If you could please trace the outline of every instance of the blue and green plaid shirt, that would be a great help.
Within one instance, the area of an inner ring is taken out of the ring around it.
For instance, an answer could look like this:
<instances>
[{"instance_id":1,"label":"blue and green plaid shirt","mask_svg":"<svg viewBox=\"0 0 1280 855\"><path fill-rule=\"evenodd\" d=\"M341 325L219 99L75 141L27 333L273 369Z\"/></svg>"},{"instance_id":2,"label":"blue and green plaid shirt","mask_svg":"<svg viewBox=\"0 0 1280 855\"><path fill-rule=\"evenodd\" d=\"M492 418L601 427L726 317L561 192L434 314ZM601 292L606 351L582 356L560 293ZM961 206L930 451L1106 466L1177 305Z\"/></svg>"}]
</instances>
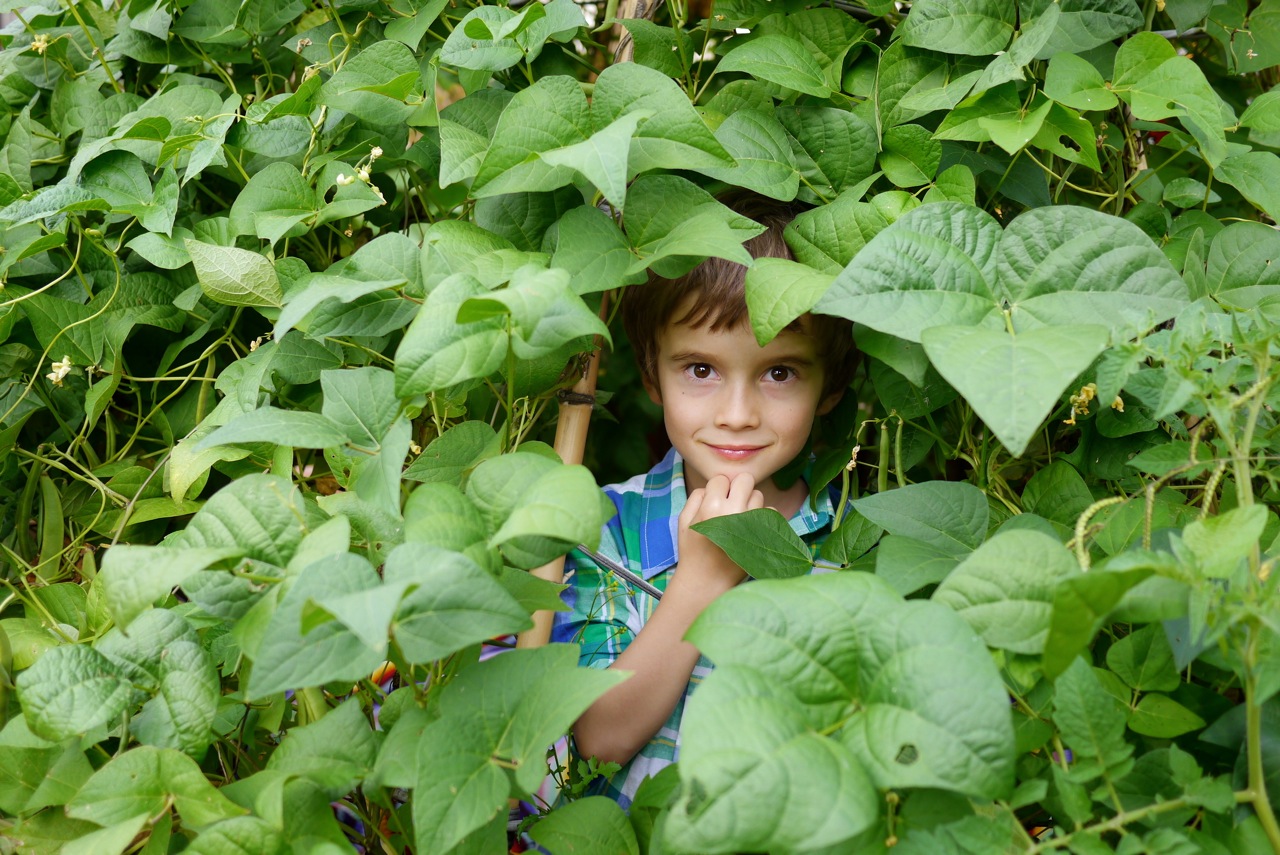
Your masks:
<instances>
[{"instance_id":1,"label":"blue and green plaid shirt","mask_svg":"<svg viewBox=\"0 0 1280 855\"><path fill-rule=\"evenodd\" d=\"M682 459L673 448L650 472L603 489L619 511L605 526L599 549L601 555L622 565L664 592L676 568L679 516L687 500ZM561 594L570 611L556 613L552 641L580 644L580 666L604 669L609 667L642 629L659 601L574 550L567 558L565 580L569 587ZM641 751L608 782L601 782L591 791L614 799L627 810L641 782L679 759L681 720L688 697L713 667L703 656L694 669L684 694L668 720ZM806 501L790 521L793 530L814 550L829 532L834 508L829 491L820 493L816 510Z\"/></svg>"}]
</instances>

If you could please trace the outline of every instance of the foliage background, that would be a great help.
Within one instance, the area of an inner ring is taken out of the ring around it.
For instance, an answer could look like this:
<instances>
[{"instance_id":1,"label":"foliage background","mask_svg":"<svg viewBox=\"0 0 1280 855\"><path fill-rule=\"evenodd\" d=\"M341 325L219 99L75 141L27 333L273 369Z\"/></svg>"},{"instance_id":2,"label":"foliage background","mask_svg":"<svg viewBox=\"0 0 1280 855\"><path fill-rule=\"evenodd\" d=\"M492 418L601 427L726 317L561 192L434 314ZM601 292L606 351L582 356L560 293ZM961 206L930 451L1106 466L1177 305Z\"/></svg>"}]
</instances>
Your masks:
<instances>
[{"instance_id":1,"label":"foliage background","mask_svg":"<svg viewBox=\"0 0 1280 855\"><path fill-rule=\"evenodd\" d=\"M1272 796L1280 787L1280 611L1275 603L1278 271L1280 6L1270 0L934 0L665 2L624 27L635 62L617 63L616 5L559 1L502 6L443 0L0 2L15 19L0 32L0 565L0 847L25 852L503 851L509 798L534 800L533 837L554 852L1280 853ZM814 489L836 482L854 502L817 562L765 511L708 530L758 578L710 608L690 634L719 666L689 706L682 762L644 788L629 815L587 791L594 765L559 767L564 805L537 802L546 749L617 676L576 667L576 651L559 645L480 660L481 642L524 629L557 592L527 572L597 534L608 512L593 484L644 469L654 420L619 335L605 366L587 468L562 464L549 446L558 393L577 379L594 340L611 338L601 295L718 256L737 259L755 226L710 196L733 185L813 206L787 232L796 260L756 262L747 280L753 328L763 341L807 309L853 318L866 367L815 439Z\"/></svg>"}]
</instances>

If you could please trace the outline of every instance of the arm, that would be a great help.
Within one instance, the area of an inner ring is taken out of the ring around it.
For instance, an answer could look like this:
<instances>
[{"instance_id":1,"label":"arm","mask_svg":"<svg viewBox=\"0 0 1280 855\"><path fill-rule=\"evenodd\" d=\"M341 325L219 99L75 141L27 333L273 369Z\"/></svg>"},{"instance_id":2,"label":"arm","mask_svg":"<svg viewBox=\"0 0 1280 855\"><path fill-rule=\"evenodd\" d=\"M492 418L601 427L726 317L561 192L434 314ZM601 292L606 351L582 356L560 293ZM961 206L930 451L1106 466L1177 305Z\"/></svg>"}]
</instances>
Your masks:
<instances>
[{"instance_id":1,"label":"arm","mask_svg":"<svg viewBox=\"0 0 1280 855\"><path fill-rule=\"evenodd\" d=\"M652 617L610 667L632 672L632 676L597 700L576 722L573 731L577 749L583 755L626 764L665 723L682 696L700 655L696 647L682 638L691 624L716 597L738 584L746 575L712 541L689 529L692 524L711 518L763 507L763 498L750 475L740 473L731 483L726 476L714 476L705 488L692 491L679 519L679 565Z\"/></svg>"}]
</instances>

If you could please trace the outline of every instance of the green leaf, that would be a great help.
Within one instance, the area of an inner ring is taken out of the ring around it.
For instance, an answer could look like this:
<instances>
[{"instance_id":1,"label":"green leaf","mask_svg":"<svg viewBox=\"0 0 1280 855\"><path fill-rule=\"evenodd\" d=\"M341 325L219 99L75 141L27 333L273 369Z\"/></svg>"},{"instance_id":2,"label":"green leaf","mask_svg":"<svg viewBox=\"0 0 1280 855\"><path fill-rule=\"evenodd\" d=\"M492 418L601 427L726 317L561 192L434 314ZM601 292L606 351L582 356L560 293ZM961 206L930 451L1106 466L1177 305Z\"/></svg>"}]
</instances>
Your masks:
<instances>
[{"instance_id":1,"label":"green leaf","mask_svg":"<svg viewBox=\"0 0 1280 855\"><path fill-rule=\"evenodd\" d=\"M264 442L297 448L331 448L346 445L347 438L344 432L323 415L306 411L284 410L272 407L265 407L235 417L208 435L197 444L197 450L214 446Z\"/></svg>"},{"instance_id":2,"label":"green leaf","mask_svg":"<svg viewBox=\"0 0 1280 855\"><path fill-rule=\"evenodd\" d=\"M906 20L896 28L895 34L904 44L946 53L978 56L991 55L1005 48L1013 35L1016 10L1013 6L1001 0L916 0Z\"/></svg>"},{"instance_id":3,"label":"green leaf","mask_svg":"<svg viewBox=\"0 0 1280 855\"><path fill-rule=\"evenodd\" d=\"M410 663L426 663L444 658L457 651L490 638L523 631L532 625L528 613L494 578L466 556L418 543L406 543L392 551L385 564L384 575L387 584L410 584L418 586L400 602L392 627L397 643Z\"/></svg>"},{"instance_id":4,"label":"green leaf","mask_svg":"<svg viewBox=\"0 0 1280 855\"><path fill-rule=\"evenodd\" d=\"M676 175L646 175L637 179L630 188L628 215L624 225L629 239L640 259L628 269L628 273L638 273L649 267L662 276L676 276L686 272L707 256L721 257L750 266L753 260L741 244L764 231L763 227L746 217L737 214L717 201L706 191Z\"/></svg>"},{"instance_id":5,"label":"green leaf","mask_svg":"<svg viewBox=\"0 0 1280 855\"><path fill-rule=\"evenodd\" d=\"M407 480L426 482L442 482L460 486L466 473L483 460L499 453L500 445L496 431L484 422L471 420L457 424L432 441L406 470L403 477Z\"/></svg>"},{"instance_id":6,"label":"green leaf","mask_svg":"<svg viewBox=\"0 0 1280 855\"><path fill-rule=\"evenodd\" d=\"M1003 327L1006 307L1016 331L1028 326L1072 324L1082 317L1099 318L1116 335L1128 335L1173 316L1188 300L1187 285L1137 225L1094 211L1068 206L1041 207L1019 215L1001 235L995 221L979 209L955 203L937 203L912 210L878 234L838 277L815 310L853 319L909 341L919 341L925 328L941 325Z\"/></svg>"},{"instance_id":7,"label":"green leaf","mask_svg":"<svg viewBox=\"0 0 1280 855\"><path fill-rule=\"evenodd\" d=\"M826 272L839 273L866 243L889 224L889 219L872 204L860 201L870 183L869 179L840 194L834 201L820 207L800 213L784 228L784 236L797 261Z\"/></svg>"},{"instance_id":8,"label":"green leaf","mask_svg":"<svg viewBox=\"0 0 1280 855\"><path fill-rule=\"evenodd\" d=\"M813 563L808 549L781 515L773 508L761 508L731 515L713 518L696 524L691 528L710 539L753 578L786 578L805 575L812 571Z\"/></svg>"},{"instance_id":9,"label":"green leaf","mask_svg":"<svg viewBox=\"0 0 1280 855\"><path fill-rule=\"evenodd\" d=\"M224 305L269 307L282 305L283 291L271 262L258 253L233 247L220 246L186 238L184 245L191 258L201 288L209 298Z\"/></svg>"},{"instance_id":10,"label":"green leaf","mask_svg":"<svg viewBox=\"0 0 1280 855\"><path fill-rule=\"evenodd\" d=\"M716 179L753 190L763 195L783 201L790 201L796 197L799 186L799 173L795 154L785 130L772 112L744 109L731 114L715 129L715 138L737 163L736 167L701 167L696 170Z\"/></svg>"},{"instance_id":11,"label":"green leaf","mask_svg":"<svg viewBox=\"0 0 1280 855\"><path fill-rule=\"evenodd\" d=\"M638 127L630 148L627 174L636 175L655 169L701 169L709 167L732 167L734 160L711 132L682 89L672 80L660 72L635 63L616 63L607 67L597 78L591 105L592 121L597 132L631 113L649 114L648 120Z\"/></svg>"},{"instance_id":12,"label":"green leaf","mask_svg":"<svg viewBox=\"0 0 1280 855\"><path fill-rule=\"evenodd\" d=\"M1042 327L1012 336L1000 332L956 326L939 326L924 331L921 338L930 360L948 382L955 387L1014 456L1020 456L1071 383L1108 344L1107 328L1099 326Z\"/></svg>"},{"instance_id":13,"label":"green leaf","mask_svg":"<svg viewBox=\"0 0 1280 855\"><path fill-rule=\"evenodd\" d=\"M1112 90L1129 103L1135 117L1147 121L1156 121L1175 116L1182 120L1201 147L1204 158L1213 168L1219 166L1227 154L1224 126L1235 122L1224 122L1222 102L1196 64L1188 57L1179 55L1168 41L1156 33L1142 31L1124 42L1117 53Z\"/></svg>"},{"instance_id":14,"label":"green leaf","mask_svg":"<svg viewBox=\"0 0 1280 855\"><path fill-rule=\"evenodd\" d=\"M1059 581L1079 573L1079 568L1073 556L1057 540L1039 532L1014 530L1001 533L978 548L947 576L934 592L932 599L954 609L981 635L987 646L1024 654L1041 654L1048 633L1054 592Z\"/></svg>"},{"instance_id":15,"label":"green leaf","mask_svg":"<svg viewBox=\"0 0 1280 855\"><path fill-rule=\"evenodd\" d=\"M1083 111L1112 109L1118 102L1117 96L1107 87L1103 76L1092 63L1072 53L1059 53L1052 58L1045 76L1044 93L1056 102Z\"/></svg>"},{"instance_id":16,"label":"green leaf","mask_svg":"<svg viewBox=\"0 0 1280 855\"><path fill-rule=\"evenodd\" d=\"M879 146L875 129L857 114L829 107L781 106L776 111L777 117L792 139L796 161L804 187L800 194L803 200L824 203L868 178L875 170L876 156Z\"/></svg>"},{"instance_id":17,"label":"green leaf","mask_svg":"<svg viewBox=\"0 0 1280 855\"><path fill-rule=\"evenodd\" d=\"M820 556L823 560L845 566L868 551L881 537L883 529L871 523L854 510L849 510L839 526L823 543L820 549Z\"/></svg>"},{"instance_id":18,"label":"green leaf","mask_svg":"<svg viewBox=\"0 0 1280 855\"><path fill-rule=\"evenodd\" d=\"M1206 285L1208 293L1221 303L1240 309L1252 308L1280 293L1280 270L1272 263L1280 257L1280 236L1274 229L1260 223L1233 223L1217 234L1210 246L1207 261Z\"/></svg>"},{"instance_id":19,"label":"green leaf","mask_svg":"<svg viewBox=\"0 0 1280 855\"><path fill-rule=\"evenodd\" d=\"M1152 624L1126 635L1109 648L1106 655L1107 666L1132 689L1143 692L1153 691L1173 692L1182 682L1175 664L1173 654L1162 625Z\"/></svg>"},{"instance_id":20,"label":"green leaf","mask_svg":"<svg viewBox=\"0 0 1280 855\"><path fill-rule=\"evenodd\" d=\"M1065 671L1078 656L1086 650L1100 628L1127 591L1152 575L1152 568L1140 563L1136 566L1092 572L1064 580L1055 591L1053 609L1043 663L1045 674L1052 679Z\"/></svg>"},{"instance_id":21,"label":"green leaf","mask_svg":"<svg viewBox=\"0 0 1280 855\"><path fill-rule=\"evenodd\" d=\"M1280 92L1268 91L1255 97L1240 117L1240 126L1258 131L1267 132L1280 131Z\"/></svg>"},{"instance_id":22,"label":"green leaf","mask_svg":"<svg viewBox=\"0 0 1280 855\"><path fill-rule=\"evenodd\" d=\"M528 793L545 777L545 750L595 699L624 678L618 673L576 667L578 649L565 645L551 645L537 650L515 650L463 670L440 695L440 718L426 727L418 743L418 774L413 805L413 817L418 851L445 853L467 836L499 817L504 824L507 799L512 792Z\"/></svg>"},{"instance_id":23,"label":"green leaf","mask_svg":"<svg viewBox=\"0 0 1280 855\"><path fill-rule=\"evenodd\" d=\"M759 79L775 83L785 88L826 99L832 94L825 82L822 68L807 49L798 40L782 35L771 35L757 37L733 47L721 60L716 69L721 72L734 71L748 73Z\"/></svg>"},{"instance_id":24,"label":"green leaf","mask_svg":"<svg viewBox=\"0 0 1280 855\"><path fill-rule=\"evenodd\" d=\"M992 141L1011 155L1020 152L1033 139L1039 135L1052 107L1052 102L1042 97L1038 97L1033 100L1034 105L1029 111L1021 108L1009 112L984 115L977 120L980 127L986 131Z\"/></svg>"},{"instance_id":25,"label":"green leaf","mask_svg":"<svg viewBox=\"0 0 1280 855\"><path fill-rule=\"evenodd\" d=\"M630 142L638 127L653 114L647 111L634 111L625 114L584 141L550 151L544 151L539 156L542 161L554 167L565 167L575 170L599 189L602 195L620 211L625 208Z\"/></svg>"},{"instance_id":26,"label":"green leaf","mask_svg":"<svg viewBox=\"0 0 1280 855\"><path fill-rule=\"evenodd\" d=\"M176 809L186 826L196 829L245 813L244 809L234 804L213 787L194 760L174 750L141 746L125 752L112 759L96 772L67 807L67 814L73 818L87 820L103 825L111 825L142 814L154 820L165 813L171 805Z\"/></svg>"},{"instance_id":27,"label":"green leaf","mask_svg":"<svg viewBox=\"0 0 1280 855\"><path fill-rule=\"evenodd\" d=\"M701 615L686 636L718 666L690 701L685 716L686 739L681 757L683 778L700 778L710 794L730 788L744 769L735 762L736 773L720 766L736 747L750 747L756 752L795 726L783 716L753 713L754 704L742 699L742 712L713 702L712 683L740 683L744 676L759 675L742 694L790 695L809 730L843 726L838 739L856 756L878 788L929 786L989 798L1012 792L1012 720L1001 680L985 646L951 609L926 601L904 601L881 581L866 573L832 573L781 580L763 580L739 587L715 600ZM740 813L776 816L790 787L794 799L821 798L832 777L828 760L823 775L779 777L771 783L778 800L754 798L746 787L733 803ZM704 779L698 769L705 761L713 771Z\"/></svg>"},{"instance_id":28,"label":"green leaf","mask_svg":"<svg viewBox=\"0 0 1280 855\"><path fill-rule=\"evenodd\" d=\"M85 166L81 180L83 186L108 202L114 212L130 214L138 218L140 224L149 231L168 234L171 230L177 211L177 194L176 175L171 169L161 173L155 189L140 158L128 151L115 150L105 152Z\"/></svg>"},{"instance_id":29,"label":"green leaf","mask_svg":"<svg viewBox=\"0 0 1280 855\"><path fill-rule=\"evenodd\" d=\"M1136 733L1156 738L1169 739L1204 728L1206 724L1204 719L1167 696L1162 694L1150 693L1140 698L1135 708L1130 712L1127 722L1129 728Z\"/></svg>"},{"instance_id":30,"label":"green leaf","mask_svg":"<svg viewBox=\"0 0 1280 855\"><path fill-rule=\"evenodd\" d=\"M157 600L190 577L216 563L238 557L243 553L237 548L174 549L143 546L118 545L105 552L98 581L109 612L116 625L123 629Z\"/></svg>"},{"instance_id":31,"label":"green leaf","mask_svg":"<svg viewBox=\"0 0 1280 855\"><path fill-rule=\"evenodd\" d=\"M1114 779L1122 777L1132 765L1131 756L1135 747L1124 740L1126 711L1124 706L1104 689L1093 669L1083 658L1077 657L1055 682L1054 695L1055 722L1067 747L1074 752L1074 761L1068 777L1079 783L1085 783L1104 775Z\"/></svg>"},{"instance_id":32,"label":"green leaf","mask_svg":"<svg viewBox=\"0 0 1280 855\"><path fill-rule=\"evenodd\" d=\"M637 277L626 275L633 259L629 242L616 223L606 214L593 206L582 206L565 213L555 225L553 235L547 235L554 247L549 266L566 270L571 274L570 284L573 291L580 295L613 289L637 281Z\"/></svg>"},{"instance_id":33,"label":"green leaf","mask_svg":"<svg viewBox=\"0 0 1280 855\"><path fill-rule=\"evenodd\" d=\"M634 62L658 70L669 77L680 78L693 63L693 46L688 36L682 29L658 25L644 18L624 18L616 22L626 29L634 44Z\"/></svg>"},{"instance_id":34,"label":"green leaf","mask_svg":"<svg viewBox=\"0 0 1280 855\"><path fill-rule=\"evenodd\" d=\"M607 518L602 516L599 490L590 471L582 466L553 466L542 473L517 496L513 497L513 507L489 541L491 546L500 546L516 538L531 536L547 537L573 544L582 543L593 549L599 542L600 530ZM467 490L483 496L486 482L482 470L504 458L497 458L480 464Z\"/></svg>"},{"instance_id":35,"label":"green leaf","mask_svg":"<svg viewBox=\"0 0 1280 855\"><path fill-rule=\"evenodd\" d=\"M1021 17L1021 26L1010 48L990 62L975 87L979 92L1003 83L1025 79L1024 69L1044 50L1060 23L1061 15L1061 5L1054 2L1033 18L1024 12ZM1045 59L1055 51L1051 50L1046 53Z\"/></svg>"},{"instance_id":36,"label":"green leaf","mask_svg":"<svg viewBox=\"0 0 1280 855\"><path fill-rule=\"evenodd\" d=\"M283 855L288 851L283 833L271 824L255 816L242 816L220 821L207 827L183 851L192 855L239 855L250 852L260 855Z\"/></svg>"},{"instance_id":37,"label":"green leaf","mask_svg":"<svg viewBox=\"0 0 1280 855\"><path fill-rule=\"evenodd\" d=\"M329 798L338 798L350 791L371 771L377 756L380 739L365 716L358 698L351 698L329 711L318 720L306 726L290 729L272 754L264 768L307 777L324 789Z\"/></svg>"},{"instance_id":38,"label":"green leaf","mask_svg":"<svg viewBox=\"0 0 1280 855\"><path fill-rule=\"evenodd\" d=\"M393 373L373 366L349 369L323 371L320 380L324 396L322 412L327 421L345 432L348 441L366 449L378 448L381 440L401 412L401 403L395 394Z\"/></svg>"},{"instance_id":39,"label":"green leaf","mask_svg":"<svg viewBox=\"0 0 1280 855\"><path fill-rule=\"evenodd\" d=\"M937 584L947 577L961 561L960 555L929 542L904 535L886 535L879 543L875 557L875 575L882 579L895 591L904 596L912 594L929 585Z\"/></svg>"},{"instance_id":40,"label":"green leaf","mask_svg":"<svg viewBox=\"0 0 1280 855\"><path fill-rule=\"evenodd\" d=\"M440 63L461 68L485 71L501 71L517 64L524 58L524 51L514 38L495 38L491 36L516 15L506 7L482 6L472 10L456 25L439 53ZM479 32L478 23L489 33L488 37Z\"/></svg>"},{"instance_id":41,"label":"green leaf","mask_svg":"<svg viewBox=\"0 0 1280 855\"><path fill-rule=\"evenodd\" d=\"M617 802L604 796L590 796L566 804L551 812L534 826L530 833L535 842L549 851L560 853L609 853L613 855L640 855L639 844L631 824Z\"/></svg>"},{"instance_id":42,"label":"green leaf","mask_svg":"<svg viewBox=\"0 0 1280 855\"><path fill-rule=\"evenodd\" d=\"M1061 52L1080 54L1132 32L1143 25L1143 16L1137 0L1069 0L1057 3L1052 0L1032 0L1019 10L1024 18L1046 16L1055 6L1061 8L1052 36L1034 58L1047 59Z\"/></svg>"},{"instance_id":43,"label":"green leaf","mask_svg":"<svg viewBox=\"0 0 1280 855\"><path fill-rule=\"evenodd\" d=\"M367 561L353 554L346 553L314 562L296 577L272 615L256 651L247 651L255 661L245 693L248 700L258 700L280 691L302 689L338 680L354 681L368 676L385 658L385 642L377 648L371 648L341 622L329 621L304 632L303 619L309 601L342 594L352 594L377 588L382 582Z\"/></svg>"},{"instance_id":44,"label":"green leaf","mask_svg":"<svg viewBox=\"0 0 1280 855\"><path fill-rule=\"evenodd\" d=\"M789 851L839 844L873 824L877 814L875 789L851 749L814 732L804 707L785 687L746 665L720 665L691 698L682 722L683 745L679 770L683 786L665 819L665 840L689 852Z\"/></svg>"},{"instance_id":45,"label":"green leaf","mask_svg":"<svg viewBox=\"0 0 1280 855\"><path fill-rule=\"evenodd\" d=\"M1228 157L1216 166L1215 176L1236 189L1251 203L1262 210L1274 220L1280 214L1280 188L1276 187L1280 179L1280 157L1271 152L1255 151Z\"/></svg>"},{"instance_id":46,"label":"green leaf","mask_svg":"<svg viewBox=\"0 0 1280 855\"><path fill-rule=\"evenodd\" d=\"M610 340L608 328L592 309L570 289L568 273L561 270L549 270L529 265L516 270L507 288L490 291L467 300L458 308L457 321L461 324L481 322L497 315L510 313L510 344L515 357L528 360L557 353L563 345L587 336L598 335L606 341Z\"/></svg>"},{"instance_id":47,"label":"green leaf","mask_svg":"<svg viewBox=\"0 0 1280 855\"><path fill-rule=\"evenodd\" d=\"M394 358L397 394L402 397L433 392L473 379L489 375L501 366L507 354L508 338L500 316L468 323L457 323L458 310L468 298L488 295L488 290L472 276L460 274L443 282L431 293L407 330Z\"/></svg>"},{"instance_id":48,"label":"green leaf","mask_svg":"<svg viewBox=\"0 0 1280 855\"><path fill-rule=\"evenodd\" d=\"M1258 544L1268 521L1267 508L1261 504L1232 509L1220 515L1198 519L1188 524L1182 532L1182 540L1195 556L1201 573L1208 578L1228 579L1233 577L1241 562Z\"/></svg>"},{"instance_id":49,"label":"green leaf","mask_svg":"<svg viewBox=\"0 0 1280 855\"><path fill-rule=\"evenodd\" d=\"M985 540L988 525L989 511L986 499L980 490L966 483L956 482L931 481L863 497L853 503L854 509L868 520L891 534L917 538L951 555L963 556L975 549Z\"/></svg>"},{"instance_id":50,"label":"green leaf","mask_svg":"<svg viewBox=\"0 0 1280 855\"><path fill-rule=\"evenodd\" d=\"M17 695L29 728L34 734L53 741L59 741L109 723L125 710L133 691L129 682L114 664L99 652L85 645L65 645L48 650L16 679Z\"/></svg>"},{"instance_id":51,"label":"green leaf","mask_svg":"<svg viewBox=\"0 0 1280 855\"><path fill-rule=\"evenodd\" d=\"M92 832L67 843L61 850L62 855L118 855L126 850L150 818L145 814L141 814L109 825L109 827Z\"/></svg>"},{"instance_id":52,"label":"green leaf","mask_svg":"<svg viewBox=\"0 0 1280 855\"><path fill-rule=\"evenodd\" d=\"M483 195L553 190L571 182L575 171L571 166L550 164L535 155L572 146L587 140L594 131L590 108L578 82L566 76L549 76L517 93L506 106L498 120L490 145L482 160L472 185L473 194L483 190ZM491 7L480 7L475 13Z\"/></svg>"},{"instance_id":53,"label":"green leaf","mask_svg":"<svg viewBox=\"0 0 1280 855\"><path fill-rule=\"evenodd\" d=\"M308 273L296 280L285 300L285 305L276 321L272 334L277 338L282 337L307 317L321 314L316 308L335 309L337 304L349 304L369 294L399 289L406 284L404 280L382 280L360 281L327 271L323 273ZM398 294L383 296L393 296L398 299Z\"/></svg>"},{"instance_id":54,"label":"green leaf","mask_svg":"<svg viewBox=\"0 0 1280 855\"><path fill-rule=\"evenodd\" d=\"M747 272L745 282L745 295L753 332L758 343L763 347L800 316L810 311L819 298L829 287L833 276L800 263L778 258L757 258Z\"/></svg>"},{"instance_id":55,"label":"green leaf","mask_svg":"<svg viewBox=\"0 0 1280 855\"><path fill-rule=\"evenodd\" d=\"M321 204L315 191L295 166L284 162L275 162L253 175L237 197L230 210L230 226L234 235L253 235L275 243L295 226L316 214Z\"/></svg>"},{"instance_id":56,"label":"green leaf","mask_svg":"<svg viewBox=\"0 0 1280 855\"><path fill-rule=\"evenodd\" d=\"M941 161L942 147L929 131L918 125L901 125L889 129L884 133L879 163L886 176L895 186L905 188L917 187L931 182Z\"/></svg>"},{"instance_id":57,"label":"green leaf","mask_svg":"<svg viewBox=\"0 0 1280 855\"><path fill-rule=\"evenodd\" d=\"M90 189L72 185L55 185L41 188L30 199L14 201L0 211L0 221L6 221L13 227L37 221L63 213L73 213L110 210L111 205Z\"/></svg>"}]
</instances>

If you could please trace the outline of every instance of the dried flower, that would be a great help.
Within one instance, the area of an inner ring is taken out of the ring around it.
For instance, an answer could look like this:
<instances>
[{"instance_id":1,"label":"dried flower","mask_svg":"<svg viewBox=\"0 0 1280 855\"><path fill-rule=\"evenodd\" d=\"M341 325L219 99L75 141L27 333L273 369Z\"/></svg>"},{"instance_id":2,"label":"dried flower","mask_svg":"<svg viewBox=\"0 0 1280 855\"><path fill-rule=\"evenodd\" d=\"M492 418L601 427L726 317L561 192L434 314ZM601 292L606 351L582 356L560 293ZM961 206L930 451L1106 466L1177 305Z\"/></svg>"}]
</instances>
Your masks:
<instances>
[{"instance_id":1,"label":"dried flower","mask_svg":"<svg viewBox=\"0 0 1280 855\"><path fill-rule=\"evenodd\" d=\"M312 39L304 37L298 39L296 46L297 51L300 51L304 48L308 47L312 45Z\"/></svg>"},{"instance_id":2,"label":"dried flower","mask_svg":"<svg viewBox=\"0 0 1280 855\"><path fill-rule=\"evenodd\" d=\"M34 36L30 48L42 56L49 46L50 41L47 33L40 33Z\"/></svg>"},{"instance_id":3,"label":"dried flower","mask_svg":"<svg viewBox=\"0 0 1280 855\"><path fill-rule=\"evenodd\" d=\"M377 159L383 155L383 149L379 146L374 146L371 150L370 155L371 161Z\"/></svg>"}]
</instances>

